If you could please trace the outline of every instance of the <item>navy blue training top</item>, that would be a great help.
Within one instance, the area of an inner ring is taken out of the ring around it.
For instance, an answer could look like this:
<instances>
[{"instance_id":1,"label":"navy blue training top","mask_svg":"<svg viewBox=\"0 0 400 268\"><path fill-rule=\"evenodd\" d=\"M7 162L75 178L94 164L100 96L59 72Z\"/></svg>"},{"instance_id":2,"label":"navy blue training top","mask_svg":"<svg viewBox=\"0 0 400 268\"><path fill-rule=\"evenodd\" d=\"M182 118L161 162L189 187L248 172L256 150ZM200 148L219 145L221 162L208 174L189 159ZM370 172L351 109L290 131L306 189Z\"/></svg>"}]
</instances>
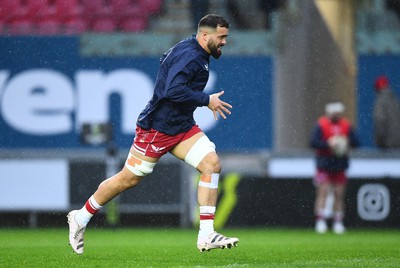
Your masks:
<instances>
[{"instance_id":1,"label":"navy blue training top","mask_svg":"<svg viewBox=\"0 0 400 268\"><path fill-rule=\"evenodd\" d=\"M189 130L195 123L193 116L195 109L200 106L207 106L209 103L209 95L203 92L209 77L209 72L208 68L210 55L201 47L196 38L194 36L183 40L163 54L160 60L160 66L157 76L153 96L139 116L137 121L137 125L144 129L148 129L152 128L169 135L175 135Z\"/></svg>"}]
</instances>

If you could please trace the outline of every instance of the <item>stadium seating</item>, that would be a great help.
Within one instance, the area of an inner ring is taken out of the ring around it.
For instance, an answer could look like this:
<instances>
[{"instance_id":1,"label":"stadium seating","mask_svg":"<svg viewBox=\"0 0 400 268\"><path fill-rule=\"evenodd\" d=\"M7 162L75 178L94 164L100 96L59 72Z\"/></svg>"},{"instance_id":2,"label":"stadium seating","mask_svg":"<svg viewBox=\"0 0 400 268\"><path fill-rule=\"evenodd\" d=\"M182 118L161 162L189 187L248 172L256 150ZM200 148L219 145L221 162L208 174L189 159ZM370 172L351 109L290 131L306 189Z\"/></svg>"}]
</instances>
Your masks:
<instances>
[{"instance_id":1,"label":"stadium seating","mask_svg":"<svg viewBox=\"0 0 400 268\"><path fill-rule=\"evenodd\" d=\"M56 2L50 2L47 0L28 0L27 5L28 14L27 15L27 19L28 19L34 23L38 22L39 21L47 22L50 20L57 20L57 13Z\"/></svg>"},{"instance_id":2,"label":"stadium seating","mask_svg":"<svg viewBox=\"0 0 400 268\"><path fill-rule=\"evenodd\" d=\"M80 1L76 0L57 0L57 16L61 21L66 22L74 21L78 20L83 17L84 11L83 7Z\"/></svg>"},{"instance_id":3,"label":"stadium seating","mask_svg":"<svg viewBox=\"0 0 400 268\"><path fill-rule=\"evenodd\" d=\"M112 10L114 15L114 19L118 25L119 28L124 32L126 28L141 28L143 24L146 25L147 23L142 21L142 17L147 17L145 8L130 0L113 0L111 3ZM135 24L138 25L139 26L135 26Z\"/></svg>"},{"instance_id":4,"label":"stadium seating","mask_svg":"<svg viewBox=\"0 0 400 268\"><path fill-rule=\"evenodd\" d=\"M6 24L4 20L0 19L0 33L3 32L5 32L6 26Z\"/></svg>"},{"instance_id":5,"label":"stadium seating","mask_svg":"<svg viewBox=\"0 0 400 268\"><path fill-rule=\"evenodd\" d=\"M81 4L83 4L83 8L84 18L88 20L89 20L89 25L91 20L92 23L94 20L106 18L111 17L113 13L112 9L110 4L102 0L86 0Z\"/></svg>"},{"instance_id":6,"label":"stadium seating","mask_svg":"<svg viewBox=\"0 0 400 268\"><path fill-rule=\"evenodd\" d=\"M33 25L30 21L26 20L19 20L15 21L12 21L12 22L8 24L8 33L12 35L28 35L33 33L34 31Z\"/></svg>"},{"instance_id":7,"label":"stadium seating","mask_svg":"<svg viewBox=\"0 0 400 268\"><path fill-rule=\"evenodd\" d=\"M147 27L147 19L148 18L139 16L139 17L128 18L122 21L120 26L122 31L125 32L139 32L144 31Z\"/></svg>"},{"instance_id":8,"label":"stadium seating","mask_svg":"<svg viewBox=\"0 0 400 268\"><path fill-rule=\"evenodd\" d=\"M64 26L63 33L68 35L81 34L88 31L89 29L87 24L85 20L81 18L73 18L75 19L70 19L64 23Z\"/></svg>"},{"instance_id":9,"label":"stadium seating","mask_svg":"<svg viewBox=\"0 0 400 268\"><path fill-rule=\"evenodd\" d=\"M97 19L92 22L91 30L95 32L99 32L106 33L114 32L117 28L117 25L113 18L109 18L105 17L106 18L101 18Z\"/></svg>"},{"instance_id":10,"label":"stadium seating","mask_svg":"<svg viewBox=\"0 0 400 268\"><path fill-rule=\"evenodd\" d=\"M162 0L1 0L0 11L0 33L12 34L37 34L41 35L62 34L80 34L87 31L94 32L111 32L116 31L137 32L147 30L149 17L161 10Z\"/></svg>"},{"instance_id":11,"label":"stadium seating","mask_svg":"<svg viewBox=\"0 0 400 268\"><path fill-rule=\"evenodd\" d=\"M36 24L36 29L35 33L39 35L53 35L57 34L61 32L61 25L59 21L53 19L49 19L47 20L43 20L37 23Z\"/></svg>"},{"instance_id":12,"label":"stadium seating","mask_svg":"<svg viewBox=\"0 0 400 268\"><path fill-rule=\"evenodd\" d=\"M4 13L6 16L8 21L17 22L15 21L29 20L28 16L29 14L28 5L25 5L21 2L17 0L14 1L10 0L4 0L4 3L2 3L2 6L4 6Z\"/></svg>"},{"instance_id":13,"label":"stadium seating","mask_svg":"<svg viewBox=\"0 0 400 268\"><path fill-rule=\"evenodd\" d=\"M162 7L162 0L138 0L139 6L143 6L146 9L147 13L152 14L156 14L160 12Z\"/></svg>"},{"instance_id":14,"label":"stadium seating","mask_svg":"<svg viewBox=\"0 0 400 268\"><path fill-rule=\"evenodd\" d=\"M14 0L3 0L0 6L0 17L2 20L2 21L6 22L12 19L15 12L18 7L18 2Z\"/></svg>"}]
</instances>

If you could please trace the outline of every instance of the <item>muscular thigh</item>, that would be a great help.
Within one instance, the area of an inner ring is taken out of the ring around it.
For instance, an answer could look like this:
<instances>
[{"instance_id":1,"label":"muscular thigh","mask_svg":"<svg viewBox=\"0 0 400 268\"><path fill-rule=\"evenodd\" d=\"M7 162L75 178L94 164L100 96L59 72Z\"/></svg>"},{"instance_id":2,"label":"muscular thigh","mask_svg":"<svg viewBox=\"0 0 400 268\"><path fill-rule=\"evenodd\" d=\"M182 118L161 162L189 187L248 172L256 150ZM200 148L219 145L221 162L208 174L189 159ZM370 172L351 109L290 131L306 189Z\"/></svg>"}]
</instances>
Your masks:
<instances>
[{"instance_id":1,"label":"muscular thigh","mask_svg":"<svg viewBox=\"0 0 400 268\"><path fill-rule=\"evenodd\" d=\"M201 137L205 135L203 132L199 132L189 138L185 140L184 140L175 146L170 152L176 157L182 160L184 160L189 151L192 147Z\"/></svg>"},{"instance_id":2,"label":"muscular thigh","mask_svg":"<svg viewBox=\"0 0 400 268\"><path fill-rule=\"evenodd\" d=\"M135 157L148 162L154 163L158 162L159 158L157 158L146 156L142 154L137 152L137 151L132 148L130 149L130 153L134 155Z\"/></svg>"}]
</instances>

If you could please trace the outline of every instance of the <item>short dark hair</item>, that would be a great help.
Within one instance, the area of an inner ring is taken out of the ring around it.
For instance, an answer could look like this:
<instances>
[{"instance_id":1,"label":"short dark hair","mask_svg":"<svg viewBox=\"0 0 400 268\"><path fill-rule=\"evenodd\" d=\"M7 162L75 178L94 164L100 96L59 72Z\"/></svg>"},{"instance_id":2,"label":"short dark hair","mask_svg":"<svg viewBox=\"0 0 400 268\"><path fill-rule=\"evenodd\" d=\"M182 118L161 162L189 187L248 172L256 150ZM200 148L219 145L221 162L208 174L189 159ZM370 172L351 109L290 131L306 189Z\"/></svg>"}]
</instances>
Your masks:
<instances>
[{"instance_id":1,"label":"short dark hair","mask_svg":"<svg viewBox=\"0 0 400 268\"><path fill-rule=\"evenodd\" d=\"M204 27L217 28L218 26L226 28L229 28L229 22L226 20L221 16L214 14L209 14L205 16L199 21L198 25L199 29L200 27Z\"/></svg>"}]
</instances>

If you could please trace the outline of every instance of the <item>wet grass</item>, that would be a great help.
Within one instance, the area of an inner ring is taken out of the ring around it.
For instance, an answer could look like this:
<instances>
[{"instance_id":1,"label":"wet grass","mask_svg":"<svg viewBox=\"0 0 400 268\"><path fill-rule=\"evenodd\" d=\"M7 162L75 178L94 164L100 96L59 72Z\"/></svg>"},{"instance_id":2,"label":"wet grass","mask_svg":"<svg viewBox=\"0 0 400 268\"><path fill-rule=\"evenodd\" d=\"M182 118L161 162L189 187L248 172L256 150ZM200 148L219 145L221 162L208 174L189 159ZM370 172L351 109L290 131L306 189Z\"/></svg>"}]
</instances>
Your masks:
<instances>
[{"instance_id":1,"label":"wet grass","mask_svg":"<svg viewBox=\"0 0 400 268\"><path fill-rule=\"evenodd\" d=\"M312 230L274 229L227 229L222 232L229 236L236 236L240 238L238 247L231 249L217 250L201 253L196 249L196 241L197 231L192 229L103 229L88 228L85 237L85 254L79 255L73 254L67 242L68 229L0 229L0 267L400 267L400 238L399 231L393 230L351 230L343 235L336 235L329 233L322 235L315 234Z\"/></svg>"}]
</instances>

